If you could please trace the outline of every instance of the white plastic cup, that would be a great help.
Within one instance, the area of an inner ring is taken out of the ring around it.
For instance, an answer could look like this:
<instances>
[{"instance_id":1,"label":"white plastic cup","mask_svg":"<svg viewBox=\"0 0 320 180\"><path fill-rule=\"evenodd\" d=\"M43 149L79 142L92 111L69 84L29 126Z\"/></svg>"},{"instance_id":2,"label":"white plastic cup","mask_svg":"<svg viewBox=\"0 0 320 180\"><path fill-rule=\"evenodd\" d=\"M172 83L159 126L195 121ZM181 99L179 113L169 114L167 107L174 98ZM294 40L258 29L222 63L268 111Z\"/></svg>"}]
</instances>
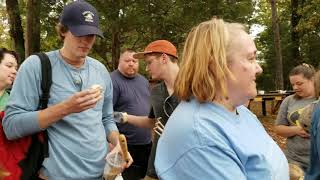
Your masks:
<instances>
[{"instance_id":1,"label":"white plastic cup","mask_svg":"<svg viewBox=\"0 0 320 180\"><path fill-rule=\"evenodd\" d=\"M108 154L106 158L106 164L104 170L104 178L108 179L107 177L111 176L115 176L119 174L123 171L123 165L125 162L125 161L121 155L120 153L111 153L113 154Z\"/></svg>"}]
</instances>

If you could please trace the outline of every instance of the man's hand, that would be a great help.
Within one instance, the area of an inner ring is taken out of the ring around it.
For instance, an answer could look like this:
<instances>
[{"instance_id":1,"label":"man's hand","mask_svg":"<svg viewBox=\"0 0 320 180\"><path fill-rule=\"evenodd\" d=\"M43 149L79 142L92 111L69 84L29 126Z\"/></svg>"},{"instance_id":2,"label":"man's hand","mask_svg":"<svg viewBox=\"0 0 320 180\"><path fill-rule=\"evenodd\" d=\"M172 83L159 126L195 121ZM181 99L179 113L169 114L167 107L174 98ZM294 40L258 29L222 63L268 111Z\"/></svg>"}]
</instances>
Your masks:
<instances>
[{"instance_id":1,"label":"man's hand","mask_svg":"<svg viewBox=\"0 0 320 180\"><path fill-rule=\"evenodd\" d=\"M116 131L112 131L108 136L108 140L113 147L110 153L108 154L115 153L119 153L123 156L121 157L126 157L123 154L119 141L119 133ZM131 165L133 161L132 157L129 152L127 152L128 160L129 161L125 162L123 167L126 168L127 168Z\"/></svg>"},{"instance_id":2,"label":"man's hand","mask_svg":"<svg viewBox=\"0 0 320 180\"><path fill-rule=\"evenodd\" d=\"M109 154L117 153L121 154L122 157L125 157L120 146L120 143L117 143L117 144L112 150ZM124 165L123 163L123 168L128 168L133 162L133 160L131 155L127 150L127 153L128 161L125 161Z\"/></svg>"},{"instance_id":3,"label":"man's hand","mask_svg":"<svg viewBox=\"0 0 320 180\"><path fill-rule=\"evenodd\" d=\"M95 107L97 103L101 98L102 100L102 91L98 88L91 88L74 94L69 98L62 102L49 107L39 112L38 117L39 127L43 129L47 128L52 124L57 122L64 118L66 116L72 113L76 113L84 111L91 108Z\"/></svg>"},{"instance_id":4,"label":"man's hand","mask_svg":"<svg viewBox=\"0 0 320 180\"><path fill-rule=\"evenodd\" d=\"M162 135L164 129L164 125L162 124L160 120L161 120L161 116L160 118L157 118L155 125L154 129L153 127L154 132L160 136Z\"/></svg>"},{"instance_id":5,"label":"man's hand","mask_svg":"<svg viewBox=\"0 0 320 180\"><path fill-rule=\"evenodd\" d=\"M102 100L102 97L101 90L97 88L92 88L79 92L78 92L71 96L70 98L63 102L65 106L67 113L68 114L81 112L94 107L101 98Z\"/></svg>"}]
</instances>

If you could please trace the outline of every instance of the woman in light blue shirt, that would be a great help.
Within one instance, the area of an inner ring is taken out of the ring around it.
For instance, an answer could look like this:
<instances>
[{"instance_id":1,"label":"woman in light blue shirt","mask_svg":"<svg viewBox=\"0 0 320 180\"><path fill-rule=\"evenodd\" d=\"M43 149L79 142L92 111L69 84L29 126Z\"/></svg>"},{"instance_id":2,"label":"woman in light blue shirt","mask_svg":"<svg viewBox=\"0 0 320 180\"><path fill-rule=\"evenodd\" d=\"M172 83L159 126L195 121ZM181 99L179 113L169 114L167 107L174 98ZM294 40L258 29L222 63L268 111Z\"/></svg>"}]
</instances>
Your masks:
<instances>
[{"instance_id":1,"label":"woman in light blue shirt","mask_svg":"<svg viewBox=\"0 0 320 180\"><path fill-rule=\"evenodd\" d=\"M193 27L186 40L183 53L181 69L175 83L175 94L182 100L171 116L158 143L155 165L158 176L165 180L177 179L192 180L196 179L207 180L235 180L255 179L270 180L289 180L288 164L285 156L279 147L267 133L254 114L242 105L257 95L255 79L257 75L263 72L256 60L256 47L253 41L245 31L243 26L237 23L227 23L217 17Z\"/></svg>"}]
</instances>

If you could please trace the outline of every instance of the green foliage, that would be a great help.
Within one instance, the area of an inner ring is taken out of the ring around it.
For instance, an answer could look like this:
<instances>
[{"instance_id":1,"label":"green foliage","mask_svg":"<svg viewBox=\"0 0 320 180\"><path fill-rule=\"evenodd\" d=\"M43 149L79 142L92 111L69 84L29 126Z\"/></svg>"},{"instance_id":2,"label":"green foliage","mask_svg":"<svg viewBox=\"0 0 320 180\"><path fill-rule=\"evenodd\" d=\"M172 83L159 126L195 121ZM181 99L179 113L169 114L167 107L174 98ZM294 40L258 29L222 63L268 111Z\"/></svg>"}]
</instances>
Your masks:
<instances>
[{"instance_id":1,"label":"green foliage","mask_svg":"<svg viewBox=\"0 0 320 180\"><path fill-rule=\"evenodd\" d=\"M47 51L60 48L62 45L62 41L59 39L55 29L55 25L56 25L58 21L60 16L60 12L62 11L63 7L66 2L66 0L62 1L42 1L41 10L40 15L41 13L41 20L40 18L41 28L41 50L43 51Z\"/></svg>"},{"instance_id":2,"label":"green foliage","mask_svg":"<svg viewBox=\"0 0 320 180\"><path fill-rule=\"evenodd\" d=\"M299 31L305 33L319 32L320 30L320 8L319 3L320 5L320 0L310 0L304 2L304 6L300 7L299 12L300 15L302 15L302 17L297 29Z\"/></svg>"},{"instance_id":3,"label":"green foliage","mask_svg":"<svg viewBox=\"0 0 320 180\"><path fill-rule=\"evenodd\" d=\"M0 6L0 21L2 22L2 26L0 26L0 31L1 37L0 35L1 40L0 43L0 47L4 47L8 49L12 49L13 47L13 43L9 35L9 27L7 15L5 6Z\"/></svg>"},{"instance_id":4,"label":"green foliage","mask_svg":"<svg viewBox=\"0 0 320 180\"><path fill-rule=\"evenodd\" d=\"M320 8L319 4L320 0L312 0L303 2L300 1L298 12L301 17L296 30L299 34L300 40L299 44L300 54L302 58L302 61L313 65L317 67L319 66L320 43L320 30L319 26L320 18L319 16ZM258 78L258 89L274 90L275 68L278 64L275 64L275 57L273 37L271 18L271 13L269 0L261 0L259 3L257 16L253 19L256 23L264 26L265 28L263 32L259 34L256 40L258 50L260 50L259 59L264 62L263 67L264 71L262 76ZM291 50L293 45L291 38L291 1L285 0L283 1L277 1L278 15L278 21L280 29L281 43L283 63L283 74L285 86L286 89L292 89L288 79L289 71L299 63L294 61L295 58Z\"/></svg>"},{"instance_id":5,"label":"green foliage","mask_svg":"<svg viewBox=\"0 0 320 180\"><path fill-rule=\"evenodd\" d=\"M195 1L185 0L86 0L98 9L100 17L100 26L106 38L102 39L98 38L90 55L96 58L106 65L111 72L113 69L112 50L115 45L114 38L118 39L120 49L130 48L139 51L143 50L148 43L157 39L166 39L172 42L177 46L180 56L183 48L184 41L191 28L201 22L209 19L213 16L218 16L232 22L240 22L246 24L250 27L254 24L258 24L265 28L256 38L256 42L258 51L258 59L264 70L263 74L258 77L258 89L270 90L274 90L275 84L275 70L277 65L275 62L275 54L271 16L270 0L199 0ZM320 40L320 0L298 0L298 16L301 17L297 27L293 31L298 33L299 37L299 53L303 62L309 63L319 68ZM292 31L291 26L291 4L292 0L277 1L278 15L278 19L280 31L283 65L283 75L285 82L285 89L291 89L288 79L288 72L299 63L294 61L295 57L292 51L294 45L291 35ZM41 51L47 51L62 47L62 42L58 37L55 30L55 26L58 21L61 11L64 5L73 0L51 0L47 1L43 0L41 10ZM5 7L0 7L0 20L4 23L0 26L1 40L1 46L9 48L13 48L12 41L8 34L8 27ZM19 4L23 27L25 30L26 18L26 0L19 0ZM140 73L147 75L143 61L140 62Z\"/></svg>"},{"instance_id":6,"label":"green foliage","mask_svg":"<svg viewBox=\"0 0 320 180\"><path fill-rule=\"evenodd\" d=\"M177 47L180 55L182 51L185 38L192 27L203 21L208 20L214 16L222 17L228 21L246 23L249 27L256 23L265 28L257 37L256 40L258 51L258 59L262 64L265 72L258 79L258 89L272 89L274 86L275 66L276 68L273 35L271 24L271 11L269 0L200 0L196 1L184 0L89 0L87 1L97 8L100 16L100 25L105 37L104 39L97 38L97 41L90 55L98 59L112 71L112 47L114 46L113 37L119 38L119 49L131 48L141 52L148 43L157 39L166 39L174 43ZM296 30L300 36L300 53L303 61L318 66L320 62L318 58L320 53L320 8L320 0L311 0L300 3L298 12L301 17ZM45 1L43 0L41 10L41 51L47 51L62 47L62 42L58 37L55 30L55 26L58 21L63 6L72 0L53 0ZM291 36L291 9L289 0L284 0L277 3L278 13L284 69L284 76L286 88L291 88L288 82L287 73L297 64L293 60ZM5 22L7 21L5 7L0 7L0 20L5 23L0 26L1 40L1 46L12 47L12 43L7 30L8 28ZM25 28L26 14L26 0L19 0L19 5L24 29ZM143 74L147 74L142 61L140 71Z\"/></svg>"},{"instance_id":7,"label":"green foliage","mask_svg":"<svg viewBox=\"0 0 320 180\"><path fill-rule=\"evenodd\" d=\"M106 38L97 42L94 49L94 54L103 59L105 64L111 64L112 35L116 32L119 32L119 36L121 48L130 48L138 50L143 50L148 43L157 39L166 39L174 43L177 47L180 53L182 50L184 41L191 28L201 22L209 19L213 16L216 15L235 21L246 23L250 23L254 5L251 0L233 1L217 0L197 1L175 0L102 0L96 1L92 0L90 1L98 10L101 17L101 27L103 30Z\"/></svg>"}]
</instances>

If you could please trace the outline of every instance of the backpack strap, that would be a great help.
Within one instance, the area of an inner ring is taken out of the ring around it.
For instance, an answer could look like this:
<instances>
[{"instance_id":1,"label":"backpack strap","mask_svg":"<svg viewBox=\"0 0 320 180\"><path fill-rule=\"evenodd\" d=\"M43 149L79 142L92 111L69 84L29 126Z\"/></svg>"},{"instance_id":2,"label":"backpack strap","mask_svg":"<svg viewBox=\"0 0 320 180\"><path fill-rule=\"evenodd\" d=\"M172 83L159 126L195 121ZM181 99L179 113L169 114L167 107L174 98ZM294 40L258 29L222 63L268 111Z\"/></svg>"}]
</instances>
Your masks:
<instances>
[{"instance_id":1,"label":"backpack strap","mask_svg":"<svg viewBox=\"0 0 320 180\"><path fill-rule=\"evenodd\" d=\"M52 74L51 65L50 61L48 57L45 53L40 53L42 52L38 53L35 55L39 56L41 63L42 81L41 82L42 95L41 95L38 109L43 109L47 108L48 101L50 97L50 89L52 82Z\"/></svg>"},{"instance_id":2,"label":"backpack strap","mask_svg":"<svg viewBox=\"0 0 320 180\"><path fill-rule=\"evenodd\" d=\"M41 64L41 69L42 77L41 84L42 94L40 98L38 109L43 109L47 108L48 101L50 97L50 89L52 82L52 74L51 63L48 57L45 53L40 52L35 54L38 56L39 56ZM48 148L48 135L46 130L43 131L44 145L44 158L49 157Z\"/></svg>"},{"instance_id":3,"label":"backpack strap","mask_svg":"<svg viewBox=\"0 0 320 180\"><path fill-rule=\"evenodd\" d=\"M45 158L49 157L48 138L47 129L38 133L31 135L31 142L26 153L24 158L18 162L19 165L22 172L21 177L20 175L20 180L32 180L39 179L39 174L38 173L42 166L42 164ZM39 102L38 109L39 110L47 108L49 97L49 93L52 82L52 78L51 63L47 55L43 53L38 53L34 55L36 55L40 58L41 66L41 72L42 76L41 85L42 93L39 98Z\"/></svg>"}]
</instances>

